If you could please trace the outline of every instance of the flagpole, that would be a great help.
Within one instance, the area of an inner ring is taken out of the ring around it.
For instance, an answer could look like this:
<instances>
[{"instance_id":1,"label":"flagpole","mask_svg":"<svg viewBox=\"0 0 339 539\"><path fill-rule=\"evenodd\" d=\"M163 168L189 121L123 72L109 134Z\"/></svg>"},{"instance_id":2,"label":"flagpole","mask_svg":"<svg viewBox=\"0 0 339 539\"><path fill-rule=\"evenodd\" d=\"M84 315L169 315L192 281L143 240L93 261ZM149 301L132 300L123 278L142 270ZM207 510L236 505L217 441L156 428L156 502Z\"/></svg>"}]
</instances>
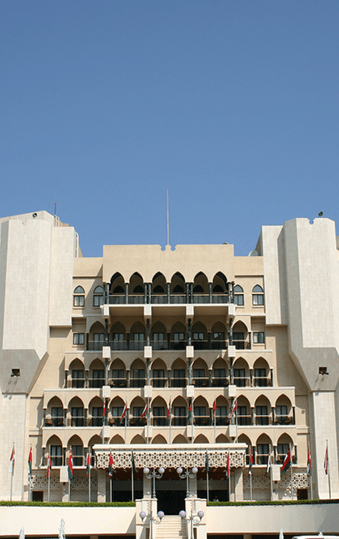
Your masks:
<instances>
[{"instance_id":1,"label":"flagpole","mask_svg":"<svg viewBox=\"0 0 339 539\"><path fill-rule=\"evenodd\" d=\"M252 462L253 458L252 449L252 445L250 448L250 500L252 503L252 476L253 472L252 467L253 469Z\"/></svg>"},{"instance_id":2,"label":"flagpole","mask_svg":"<svg viewBox=\"0 0 339 539\"><path fill-rule=\"evenodd\" d=\"M214 443L216 443L216 414L213 410L214 418Z\"/></svg>"},{"instance_id":3,"label":"flagpole","mask_svg":"<svg viewBox=\"0 0 339 539\"><path fill-rule=\"evenodd\" d=\"M127 402L127 398L126 396L125 405L126 407L124 419L125 423L125 427L124 431L125 437L125 443L126 445L127 433L127 422L128 414L127 416L128 412Z\"/></svg>"},{"instance_id":4,"label":"flagpole","mask_svg":"<svg viewBox=\"0 0 339 539\"><path fill-rule=\"evenodd\" d=\"M131 464L132 462L131 471L131 482L132 498L132 502L134 502L134 454L132 449L131 458Z\"/></svg>"},{"instance_id":5,"label":"flagpole","mask_svg":"<svg viewBox=\"0 0 339 539\"><path fill-rule=\"evenodd\" d=\"M206 450L206 471L207 489L207 501L209 501L209 464L208 453Z\"/></svg>"},{"instance_id":6,"label":"flagpole","mask_svg":"<svg viewBox=\"0 0 339 539\"><path fill-rule=\"evenodd\" d=\"M269 466L270 480L270 484L271 502L273 499L273 483L272 466L272 446L270 445L269 463L270 467Z\"/></svg>"},{"instance_id":7,"label":"flagpole","mask_svg":"<svg viewBox=\"0 0 339 539\"><path fill-rule=\"evenodd\" d=\"M87 458L88 466L88 482L89 492L88 490L89 496L89 502L91 502L91 465L90 458L89 447L88 450L88 454Z\"/></svg>"},{"instance_id":8,"label":"flagpole","mask_svg":"<svg viewBox=\"0 0 339 539\"><path fill-rule=\"evenodd\" d=\"M50 486L51 474L51 460L50 451L50 447L49 445L48 460L48 471L49 469L48 478L48 503L50 500L50 490L51 484Z\"/></svg>"},{"instance_id":9,"label":"flagpole","mask_svg":"<svg viewBox=\"0 0 339 539\"><path fill-rule=\"evenodd\" d=\"M326 451L328 464L328 481L329 495L329 499L331 499L331 489L330 472L329 456L328 451L328 440L326 440Z\"/></svg>"},{"instance_id":10,"label":"flagpole","mask_svg":"<svg viewBox=\"0 0 339 539\"><path fill-rule=\"evenodd\" d=\"M147 444L149 444L149 431L150 413L150 406L149 397L147 397Z\"/></svg>"},{"instance_id":11,"label":"flagpole","mask_svg":"<svg viewBox=\"0 0 339 539\"><path fill-rule=\"evenodd\" d=\"M289 445L290 451L291 464L290 468L291 470L291 493L292 501L294 498L294 491L293 474L293 464L292 453L292 449L291 445Z\"/></svg>"},{"instance_id":12,"label":"flagpole","mask_svg":"<svg viewBox=\"0 0 339 539\"><path fill-rule=\"evenodd\" d=\"M10 501L12 501L12 497L13 483L13 467L14 469L12 457L13 453L13 449L12 448L11 463L11 474L10 491ZM14 445L13 446L14 448Z\"/></svg>"},{"instance_id":13,"label":"flagpole","mask_svg":"<svg viewBox=\"0 0 339 539\"><path fill-rule=\"evenodd\" d=\"M308 471L310 486L311 500L313 500L313 491L312 472L312 463L310 445L310 440L308 443L308 465L309 471Z\"/></svg>"},{"instance_id":14,"label":"flagpole","mask_svg":"<svg viewBox=\"0 0 339 539\"><path fill-rule=\"evenodd\" d=\"M171 432L171 410L170 408L169 417L169 441L170 445L172 443L171 440L172 439Z\"/></svg>"}]
</instances>

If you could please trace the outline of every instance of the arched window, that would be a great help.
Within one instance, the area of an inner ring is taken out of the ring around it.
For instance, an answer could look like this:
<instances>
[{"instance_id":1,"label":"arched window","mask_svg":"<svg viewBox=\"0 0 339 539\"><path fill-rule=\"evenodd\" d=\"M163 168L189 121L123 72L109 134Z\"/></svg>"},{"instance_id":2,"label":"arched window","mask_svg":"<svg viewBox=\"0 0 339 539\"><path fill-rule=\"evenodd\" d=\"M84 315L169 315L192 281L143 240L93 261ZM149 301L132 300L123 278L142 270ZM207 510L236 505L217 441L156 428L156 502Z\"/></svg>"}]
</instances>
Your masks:
<instances>
[{"instance_id":1,"label":"arched window","mask_svg":"<svg viewBox=\"0 0 339 539\"><path fill-rule=\"evenodd\" d=\"M255 285L252 291L252 304L255 305L264 305L264 293L262 287L259 285Z\"/></svg>"},{"instance_id":2,"label":"arched window","mask_svg":"<svg viewBox=\"0 0 339 539\"><path fill-rule=\"evenodd\" d=\"M243 306L244 304L244 296L243 289L240 285L236 285L234 288L234 302L236 305L240 305Z\"/></svg>"},{"instance_id":3,"label":"arched window","mask_svg":"<svg viewBox=\"0 0 339 539\"><path fill-rule=\"evenodd\" d=\"M73 306L76 307L84 307L85 305L85 292L83 287L79 285L74 289L73 302Z\"/></svg>"},{"instance_id":4,"label":"arched window","mask_svg":"<svg viewBox=\"0 0 339 539\"><path fill-rule=\"evenodd\" d=\"M102 286L98 286L94 289L93 296L93 306L95 307L99 307L104 304L104 289Z\"/></svg>"}]
</instances>

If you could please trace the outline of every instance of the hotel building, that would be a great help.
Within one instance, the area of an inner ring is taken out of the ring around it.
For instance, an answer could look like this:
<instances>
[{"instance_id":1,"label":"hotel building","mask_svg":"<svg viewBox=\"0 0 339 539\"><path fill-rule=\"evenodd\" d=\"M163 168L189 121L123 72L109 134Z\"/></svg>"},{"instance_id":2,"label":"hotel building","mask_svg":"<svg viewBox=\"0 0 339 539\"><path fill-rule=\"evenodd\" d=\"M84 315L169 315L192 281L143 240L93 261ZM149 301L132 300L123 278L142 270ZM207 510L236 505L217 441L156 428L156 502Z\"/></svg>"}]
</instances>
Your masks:
<instances>
[{"instance_id":1,"label":"hotel building","mask_svg":"<svg viewBox=\"0 0 339 539\"><path fill-rule=\"evenodd\" d=\"M0 492L1 500L86 501L126 501L136 499L154 503L167 514L178 514L189 498L199 505L199 500L279 500L339 497L338 475L339 273L335 222L325 218L291 220L280 226L263 226L255 249L247 256L235 256L233 245L166 245L104 245L102 258L83 258L75 229L43 211L0 219L0 337L1 343L0 396L2 453ZM16 459L14 475L8 472L9 459L14 443ZM73 456L74 475L69 485L67 467L70 450ZM281 475L282 463L290 449L292 467ZM155 481L150 475L161 466L166 470ZM329 474L323 470L326 447L329 461ZM27 473L30 448L32 446L32 474ZM91 462L90 481L86 473L87 454ZM308 453L312 459L312 475L307 472ZM113 480L109 476L110 454L113 461ZM48 482L46 472L50 456L52 468Z\"/></svg>"}]
</instances>

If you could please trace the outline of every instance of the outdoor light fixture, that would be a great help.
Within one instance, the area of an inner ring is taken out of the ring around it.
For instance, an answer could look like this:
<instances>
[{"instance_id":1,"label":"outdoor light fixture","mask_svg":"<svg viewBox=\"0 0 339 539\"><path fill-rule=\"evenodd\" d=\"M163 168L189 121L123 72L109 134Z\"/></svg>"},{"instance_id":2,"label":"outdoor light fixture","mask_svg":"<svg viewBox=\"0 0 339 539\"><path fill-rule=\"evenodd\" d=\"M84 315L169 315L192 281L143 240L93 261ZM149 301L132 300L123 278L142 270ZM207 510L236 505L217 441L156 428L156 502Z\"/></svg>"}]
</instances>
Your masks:
<instances>
[{"instance_id":1,"label":"outdoor light fixture","mask_svg":"<svg viewBox=\"0 0 339 539\"><path fill-rule=\"evenodd\" d=\"M189 521L190 525L190 534L189 539L194 539L194 535L193 530L194 524L199 525L204 516L204 512L201 510L199 511L195 514L191 514L191 516L187 518L186 511L182 509L179 513L179 516L188 523Z\"/></svg>"},{"instance_id":2,"label":"outdoor light fixture","mask_svg":"<svg viewBox=\"0 0 339 539\"><path fill-rule=\"evenodd\" d=\"M192 467L191 471L187 468L185 472L182 467L178 467L177 470L178 475L181 479L185 479L186 477L186 497L190 497L189 486L189 479L193 479L196 475L198 471L198 467Z\"/></svg>"},{"instance_id":3,"label":"outdoor light fixture","mask_svg":"<svg viewBox=\"0 0 339 539\"><path fill-rule=\"evenodd\" d=\"M319 374L324 375L329 375L329 372L327 371L327 367L319 367Z\"/></svg>"},{"instance_id":4,"label":"outdoor light fixture","mask_svg":"<svg viewBox=\"0 0 339 539\"><path fill-rule=\"evenodd\" d=\"M155 469L154 468L152 472L148 467L145 467L143 471L145 475L148 479L153 479L153 489L152 498L156 498L155 481L155 479L161 479L165 471L166 470L162 467L158 468L158 470Z\"/></svg>"}]
</instances>

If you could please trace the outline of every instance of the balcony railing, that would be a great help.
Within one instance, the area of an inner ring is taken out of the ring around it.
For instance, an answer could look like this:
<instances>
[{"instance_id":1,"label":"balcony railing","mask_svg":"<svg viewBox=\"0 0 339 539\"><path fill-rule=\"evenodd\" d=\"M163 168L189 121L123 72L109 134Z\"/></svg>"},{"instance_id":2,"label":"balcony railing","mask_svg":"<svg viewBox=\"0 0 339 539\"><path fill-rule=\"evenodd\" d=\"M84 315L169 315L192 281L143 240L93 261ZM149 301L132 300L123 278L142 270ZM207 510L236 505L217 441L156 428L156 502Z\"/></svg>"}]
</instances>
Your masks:
<instances>
[{"instance_id":1,"label":"balcony railing","mask_svg":"<svg viewBox=\"0 0 339 539\"><path fill-rule=\"evenodd\" d=\"M191 300L187 301L187 297L186 294L170 294L170 297L166 294L152 294L150 304L184 304L188 303L201 304L226 304L230 302L230 297L226 294L194 294ZM137 295L129 294L128 299L126 303L126 295L118 295L114 294L109 296L109 304L113 305L140 304L144 304L146 303L144 294Z\"/></svg>"},{"instance_id":2,"label":"balcony railing","mask_svg":"<svg viewBox=\"0 0 339 539\"><path fill-rule=\"evenodd\" d=\"M142 341L125 340L121 341L114 341L107 344L111 349L113 351L138 351L143 350L147 343L147 340ZM151 340L150 343L154 350L160 351L163 350L185 350L188 343L187 339L180 341L169 340L157 341ZM224 340L214 340L210 341L206 340L192 340L192 344L196 350L223 350L227 349L227 342ZM105 343L89 343L89 350L101 350Z\"/></svg>"}]
</instances>

